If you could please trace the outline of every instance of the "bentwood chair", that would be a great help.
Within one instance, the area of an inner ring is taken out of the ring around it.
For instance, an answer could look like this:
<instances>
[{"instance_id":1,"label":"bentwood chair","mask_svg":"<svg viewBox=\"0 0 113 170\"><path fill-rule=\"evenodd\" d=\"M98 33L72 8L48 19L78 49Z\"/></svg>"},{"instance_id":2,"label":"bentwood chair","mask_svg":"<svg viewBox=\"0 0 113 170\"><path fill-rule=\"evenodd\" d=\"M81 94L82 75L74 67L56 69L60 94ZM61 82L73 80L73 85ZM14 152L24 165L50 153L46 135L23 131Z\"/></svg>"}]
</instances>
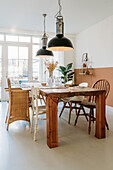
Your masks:
<instances>
[{"instance_id":1,"label":"bentwood chair","mask_svg":"<svg viewBox=\"0 0 113 170\"><path fill-rule=\"evenodd\" d=\"M9 127L9 124L15 121L19 120L23 120L29 122L29 127L30 125L29 109L29 91L27 90L16 89L16 90L11 89L10 79L8 79L8 84L9 90L8 88L9 94L9 106L8 113L7 118L8 116L7 125L7 131Z\"/></svg>"},{"instance_id":2,"label":"bentwood chair","mask_svg":"<svg viewBox=\"0 0 113 170\"><path fill-rule=\"evenodd\" d=\"M88 132L90 135L91 127L91 121L93 121L93 124L96 119L94 116L94 109L96 109L96 97L94 96L92 96L88 99L90 100L86 102L84 101L80 103L80 109L78 111L75 121L75 126L77 123L78 117L82 115L83 115L87 116L88 114L89 119L89 123ZM110 89L110 85L108 81L104 79L101 79L97 81L92 85L92 88L101 89L101 90L105 90L105 99L106 99L109 93ZM107 129L108 131L109 129L109 127L105 116L105 121ZM90 109L89 113L86 113L84 108L87 108ZM84 114L81 114L80 111L82 110L84 109Z\"/></svg>"},{"instance_id":3,"label":"bentwood chair","mask_svg":"<svg viewBox=\"0 0 113 170\"><path fill-rule=\"evenodd\" d=\"M43 106L39 106L38 102L39 103L38 99L39 101L40 97L40 93L39 88L36 88L32 86L31 90L32 100L32 113L31 128L31 133L32 131L33 121L35 117L36 119L35 126L34 137L34 141L36 141L36 137L37 129L38 120L46 120L46 118L40 118L39 115L46 114L46 106L45 105Z\"/></svg>"},{"instance_id":4,"label":"bentwood chair","mask_svg":"<svg viewBox=\"0 0 113 170\"><path fill-rule=\"evenodd\" d=\"M68 122L70 125L71 116L71 112L74 108L76 112L77 115L77 109L78 111L80 107L76 106L79 104L84 100L84 96L75 96L73 97L67 97L62 99L61 101L64 103L61 111L59 116L60 118L65 108L69 108L70 109L69 113L69 117ZM87 114L86 116L86 120L88 121ZM82 108L83 112L85 112L84 109L85 108Z\"/></svg>"}]
</instances>

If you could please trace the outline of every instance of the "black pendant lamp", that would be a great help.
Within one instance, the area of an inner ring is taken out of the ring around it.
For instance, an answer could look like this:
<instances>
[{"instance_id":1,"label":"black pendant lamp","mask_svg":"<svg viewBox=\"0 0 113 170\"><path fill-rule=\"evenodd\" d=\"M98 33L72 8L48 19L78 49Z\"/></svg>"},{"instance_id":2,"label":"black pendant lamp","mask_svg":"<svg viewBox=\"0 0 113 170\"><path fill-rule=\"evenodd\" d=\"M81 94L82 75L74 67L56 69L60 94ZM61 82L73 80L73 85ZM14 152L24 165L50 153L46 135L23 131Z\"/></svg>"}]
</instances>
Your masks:
<instances>
[{"instance_id":1,"label":"black pendant lamp","mask_svg":"<svg viewBox=\"0 0 113 170\"><path fill-rule=\"evenodd\" d=\"M56 17L56 36L49 41L48 45L47 50L54 51L64 51L73 50L73 46L71 42L68 38L64 37L64 27L63 16L61 14L62 6L61 8L60 0L58 0L59 8L59 10L55 17Z\"/></svg>"},{"instance_id":2,"label":"black pendant lamp","mask_svg":"<svg viewBox=\"0 0 113 170\"><path fill-rule=\"evenodd\" d=\"M45 18L47 15L48 14L43 14L44 18L44 33L42 39L42 48L37 51L36 56L36 57L45 58L49 57L53 57L53 52L46 49L47 43L48 38L45 31Z\"/></svg>"}]
</instances>

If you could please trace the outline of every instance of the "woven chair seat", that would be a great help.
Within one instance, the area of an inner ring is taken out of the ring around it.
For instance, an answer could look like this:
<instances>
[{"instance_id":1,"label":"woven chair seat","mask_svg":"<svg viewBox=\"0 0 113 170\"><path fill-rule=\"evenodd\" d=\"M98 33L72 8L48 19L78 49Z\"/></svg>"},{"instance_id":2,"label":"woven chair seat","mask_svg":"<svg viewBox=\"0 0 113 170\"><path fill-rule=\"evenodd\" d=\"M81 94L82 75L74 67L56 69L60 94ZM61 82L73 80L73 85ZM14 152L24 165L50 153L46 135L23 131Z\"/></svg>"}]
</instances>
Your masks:
<instances>
[{"instance_id":1,"label":"woven chair seat","mask_svg":"<svg viewBox=\"0 0 113 170\"><path fill-rule=\"evenodd\" d=\"M67 97L62 99L63 102L82 102L84 100L84 96L75 96L73 97Z\"/></svg>"},{"instance_id":2,"label":"woven chair seat","mask_svg":"<svg viewBox=\"0 0 113 170\"><path fill-rule=\"evenodd\" d=\"M46 106L38 106L38 114L40 115L41 114L45 114L46 112ZM34 105L34 111L36 111L36 107Z\"/></svg>"},{"instance_id":3,"label":"woven chair seat","mask_svg":"<svg viewBox=\"0 0 113 170\"><path fill-rule=\"evenodd\" d=\"M85 101L87 102L84 101L80 103L82 104L80 105L82 105L88 108L96 108L96 103L92 102L89 102Z\"/></svg>"}]
</instances>

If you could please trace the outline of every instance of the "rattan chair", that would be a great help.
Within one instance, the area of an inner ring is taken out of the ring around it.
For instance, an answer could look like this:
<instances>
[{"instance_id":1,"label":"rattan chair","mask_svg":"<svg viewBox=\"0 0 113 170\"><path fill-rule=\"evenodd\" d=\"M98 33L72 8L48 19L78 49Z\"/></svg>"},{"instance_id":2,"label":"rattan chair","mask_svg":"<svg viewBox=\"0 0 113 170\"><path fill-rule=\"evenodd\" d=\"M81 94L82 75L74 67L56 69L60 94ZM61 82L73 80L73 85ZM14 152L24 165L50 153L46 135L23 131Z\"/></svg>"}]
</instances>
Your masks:
<instances>
[{"instance_id":1,"label":"rattan chair","mask_svg":"<svg viewBox=\"0 0 113 170\"><path fill-rule=\"evenodd\" d=\"M40 93L39 88L36 88L32 86L31 90L32 100L32 113L31 128L31 133L32 131L33 121L35 117L36 119L35 125L34 136L34 141L36 141L36 137L37 129L38 120L46 120L46 118L39 118L39 115L46 114L46 106L45 105L43 106L39 106L38 103L40 101L38 101L40 98Z\"/></svg>"},{"instance_id":2,"label":"rattan chair","mask_svg":"<svg viewBox=\"0 0 113 170\"><path fill-rule=\"evenodd\" d=\"M22 90L22 89L18 87L16 88L11 88L11 84L9 77L7 80L8 86L8 88L5 88L6 92L9 92L9 89L10 87L12 91L13 90ZM7 121L9 110L9 104L8 106L7 112L6 116L5 123L7 123Z\"/></svg>"},{"instance_id":3,"label":"rattan chair","mask_svg":"<svg viewBox=\"0 0 113 170\"><path fill-rule=\"evenodd\" d=\"M82 115L89 116L89 123L88 132L90 135L91 127L91 121L93 121L93 124L96 119L94 116L94 109L96 109L96 98L95 96L91 96L89 99L89 101L85 102L84 101L80 103L80 109L78 111L75 121L75 126L77 123L78 117ZM92 85L92 88L101 89L101 90L105 90L105 99L106 99L109 93L110 89L110 85L108 81L104 79L101 79L97 81ZM84 109L85 112L85 109L83 108L87 108L90 109L89 113L84 112L84 114L81 114L80 111ZM109 127L105 116L105 121L107 129L108 131L109 129Z\"/></svg>"},{"instance_id":4,"label":"rattan chair","mask_svg":"<svg viewBox=\"0 0 113 170\"><path fill-rule=\"evenodd\" d=\"M28 121L29 123L29 127L30 125L29 109L29 91L27 90L20 90L22 89L15 90L11 89L11 87L10 80L8 79L9 95L9 106L7 126L7 131L9 127L9 124L15 121L20 120Z\"/></svg>"}]
</instances>

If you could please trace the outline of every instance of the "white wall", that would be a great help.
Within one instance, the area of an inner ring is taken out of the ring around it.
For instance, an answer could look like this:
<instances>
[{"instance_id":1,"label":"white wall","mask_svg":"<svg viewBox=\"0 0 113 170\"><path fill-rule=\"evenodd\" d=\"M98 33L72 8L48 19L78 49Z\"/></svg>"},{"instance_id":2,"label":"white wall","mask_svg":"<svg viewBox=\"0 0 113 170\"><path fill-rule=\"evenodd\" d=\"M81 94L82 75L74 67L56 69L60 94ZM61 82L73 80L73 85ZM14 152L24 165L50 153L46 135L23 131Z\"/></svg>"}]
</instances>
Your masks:
<instances>
[{"instance_id":1,"label":"white wall","mask_svg":"<svg viewBox=\"0 0 113 170\"><path fill-rule=\"evenodd\" d=\"M74 50L66 51L64 53L64 64L65 66L70 63L72 62L73 64L73 68L74 70L75 60L75 36L69 36L71 37L67 36L69 37L65 36L70 39L74 47Z\"/></svg>"},{"instance_id":2,"label":"white wall","mask_svg":"<svg viewBox=\"0 0 113 170\"><path fill-rule=\"evenodd\" d=\"M92 66L95 67L113 67L113 15L109 17L96 24L92 26L80 33L76 35L76 39L75 48L76 52L75 59L75 68L79 68L81 66L81 62L82 54L87 52L88 54L89 59L92 63Z\"/></svg>"}]
</instances>

